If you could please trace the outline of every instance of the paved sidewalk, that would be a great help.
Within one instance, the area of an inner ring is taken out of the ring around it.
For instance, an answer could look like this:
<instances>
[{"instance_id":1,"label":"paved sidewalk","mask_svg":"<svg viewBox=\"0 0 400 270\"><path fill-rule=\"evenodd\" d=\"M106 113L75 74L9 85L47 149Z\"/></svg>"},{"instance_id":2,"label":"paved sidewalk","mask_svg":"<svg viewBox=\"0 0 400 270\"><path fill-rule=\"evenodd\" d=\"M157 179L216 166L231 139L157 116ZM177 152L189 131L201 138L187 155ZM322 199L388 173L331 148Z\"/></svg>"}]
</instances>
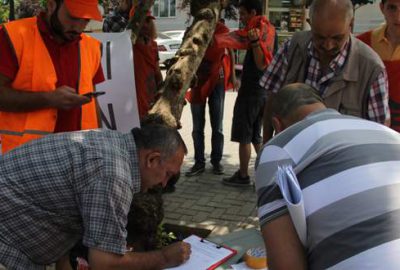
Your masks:
<instances>
[{"instance_id":1,"label":"paved sidewalk","mask_svg":"<svg viewBox=\"0 0 400 270\"><path fill-rule=\"evenodd\" d=\"M211 149L211 129L208 114L206 119L205 140L206 150L205 148L207 163L205 172L199 176L187 177L183 174L193 165L193 143L191 135L192 127L192 121L190 109L190 105L185 106L181 119L183 128L180 131L187 145L189 152L185 159L182 169L182 175L176 186L176 192L164 195L165 203L165 217L164 222L169 223L212 230L211 235L220 235L245 228L258 227L258 220L256 217L256 195L254 190L254 186L246 188L224 186L221 182L222 178L232 175L239 167L239 162L238 151L239 145L230 141L231 124L234 105L237 94L236 92L227 92L225 99L224 130L225 138L224 153L222 163L225 168L225 174L219 176L212 174L209 156ZM256 156L253 150L249 168L252 182L254 180L254 164Z\"/></svg>"}]
</instances>

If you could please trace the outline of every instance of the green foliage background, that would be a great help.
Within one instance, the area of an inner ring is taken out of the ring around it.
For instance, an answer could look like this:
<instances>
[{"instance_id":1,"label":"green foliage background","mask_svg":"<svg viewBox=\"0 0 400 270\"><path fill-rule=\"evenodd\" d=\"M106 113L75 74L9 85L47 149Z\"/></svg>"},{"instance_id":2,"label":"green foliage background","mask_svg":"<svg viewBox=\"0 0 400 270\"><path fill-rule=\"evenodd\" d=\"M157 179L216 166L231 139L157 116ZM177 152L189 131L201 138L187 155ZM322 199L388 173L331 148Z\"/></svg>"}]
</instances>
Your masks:
<instances>
[{"instance_id":1,"label":"green foliage background","mask_svg":"<svg viewBox=\"0 0 400 270\"><path fill-rule=\"evenodd\" d=\"M3 1L0 0L0 24L6 22L9 16L9 5L5 5L4 6Z\"/></svg>"}]
</instances>

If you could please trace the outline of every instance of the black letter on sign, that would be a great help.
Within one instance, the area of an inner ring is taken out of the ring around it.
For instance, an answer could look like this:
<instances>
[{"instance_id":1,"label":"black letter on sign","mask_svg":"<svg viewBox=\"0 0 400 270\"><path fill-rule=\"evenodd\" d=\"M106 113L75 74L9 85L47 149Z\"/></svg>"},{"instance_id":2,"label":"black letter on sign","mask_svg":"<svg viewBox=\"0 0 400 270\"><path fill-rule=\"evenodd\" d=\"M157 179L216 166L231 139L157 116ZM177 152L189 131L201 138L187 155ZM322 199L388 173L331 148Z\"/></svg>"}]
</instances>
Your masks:
<instances>
[{"instance_id":1,"label":"black letter on sign","mask_svg":"<svg viewBox=\"0 0 400 270\"><path fill-rule=\"evenodd\" d=\"M111 64L111 42L109 41L107 41L106 46L106 55L107 71L107 80L111 80L112 79Z\"/></svg>"},{"instance_id":2,"label":"black letter on sign","mask_svg":"<svg viewBox=\"0 0 400 270\"><path fill-rule=\"evenodd\" d=\"M107 104L108 109L110 118L110 120L109 122L106 116L100 108L101 118L102 122L105 124L106 128L113 130L117 130L117 126L116 124L115 117L113 109L113 106L110 102L109 104Z\"/></svg>"},{"instance_id":3,"label":"black letter on sign","mask_svg":"<svg viewBox=\"0 0 400 270\"><path fill-rule=\"evenodd\" d=\"M112 79L111 62L111 41L106 41L106 42L100 44L101 55L102 59L104 55L104 43L106 48L105 57L106 60L105 67L103 65L103 71L105 70L107 80L111 80Z\"/></svg>"}]
</instances>

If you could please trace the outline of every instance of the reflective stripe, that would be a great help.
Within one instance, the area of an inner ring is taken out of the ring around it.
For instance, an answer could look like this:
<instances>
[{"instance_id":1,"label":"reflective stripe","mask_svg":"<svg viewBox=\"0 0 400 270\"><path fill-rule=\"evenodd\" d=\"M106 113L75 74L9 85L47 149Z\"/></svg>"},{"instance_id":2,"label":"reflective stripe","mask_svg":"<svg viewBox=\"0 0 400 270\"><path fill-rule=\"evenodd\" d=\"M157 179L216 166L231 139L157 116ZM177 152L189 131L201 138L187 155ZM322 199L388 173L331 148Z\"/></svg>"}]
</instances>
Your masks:
<instances>
[{"instance_id":1,"label":"reflective stripe","mask_svg":"<svg viewBox=\"0 0 400 270\"><path fill-rule=\"evenodd\" d=\"M25 132L19 132L7 130L0 130L0 134L11 135L18 136L22 136L26 134L41 135L45 135L52 134L52 132L36 130L25 130Z\"/></svg>"}]
</instances>

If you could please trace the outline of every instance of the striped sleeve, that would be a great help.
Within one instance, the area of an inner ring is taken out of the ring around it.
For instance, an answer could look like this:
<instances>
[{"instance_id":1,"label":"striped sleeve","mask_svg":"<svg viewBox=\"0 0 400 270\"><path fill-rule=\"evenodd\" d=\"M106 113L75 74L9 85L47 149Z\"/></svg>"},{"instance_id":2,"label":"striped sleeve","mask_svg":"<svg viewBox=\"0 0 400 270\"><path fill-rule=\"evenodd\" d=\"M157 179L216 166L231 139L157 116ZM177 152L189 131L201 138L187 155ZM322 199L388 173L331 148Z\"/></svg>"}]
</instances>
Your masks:
<instances>
[{"instance_id":1,"label":"striped sleeve","mask_svg":"<svg viewBox=\"0 0 400 270\"><path fill-rule=\"evenodd\" d=\"M256 189L258 198L257 202L258 210L258 215L261 227L267 223L286 213L288 211L280 190L275 181L275 175L280 165L287 164L293 165L293 162L286 151L282 148L275 145L267 145L261 153L256 171Z\"/></svg>"}]
</instances>

